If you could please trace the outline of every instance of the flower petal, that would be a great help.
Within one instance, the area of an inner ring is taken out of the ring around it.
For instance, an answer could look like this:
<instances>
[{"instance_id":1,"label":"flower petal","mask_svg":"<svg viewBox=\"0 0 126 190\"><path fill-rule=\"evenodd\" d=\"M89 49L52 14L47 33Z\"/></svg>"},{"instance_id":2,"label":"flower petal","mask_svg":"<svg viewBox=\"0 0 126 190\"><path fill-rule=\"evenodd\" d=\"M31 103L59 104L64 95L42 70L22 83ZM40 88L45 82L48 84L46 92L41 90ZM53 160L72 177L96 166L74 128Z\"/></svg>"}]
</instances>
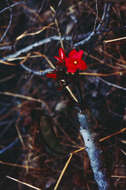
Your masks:
<instances>
[{"instance_id":1,"label":"flower petal","mask_svg":"<svg viewBox=\"0 0 126 190\"><path fill-rule=\"evenodd\" d=\"M70 51L72 52L69 53L69 57L75 57L77 53L78 52L74 49Z\"/></svg>"},{"instance_id":2,"label":"flower petal","mask_svg":"<svg viewBox=\"0 0 126 190\"><path fill-rule=\"evenodd\" d=\"M83 50L79 50L79 52L78 52L74 49L69 53L69 57L73 58L77 60L81 59L83 55L84 51Z\"/></svg>"},{"instance_id":3,"label":"flower petal","mask_svg":"<svg viewBox=\"0 0 126 190\"><path fill-rule=\"evenodd\" d=\"M81 61L78 69L80 70L84 70L88 68L87 67L86 63L82 60Z\"/></svg>"},{"instance_id":4,"label":"flower petal","mask_svg":"<svg viewBox=\"0 0 126 190\"><path fill-rule=\"evenodd\" d=\"M83 55L84 51L83 50L79 50L79 52L77 52L77 55L78 59L81 59Z\"/></svg>"},{"instance_id":5,"label":"flower petal","mask_svg":"<svg viewBox=\"0 0 126 190\"><path fill-rule=\"evenodd\" d=\"M64 48L59 48L59 55L62 60L64 60L66 56L65 57L65 53L63 49Z\"/></svg>"},{"instance_id":6,"label":"flower petal","mask_svg":"<svg viewBox=\"0 0 126 190\"><path fill-rule=\"evenodd\" d=\"M54 56L54 57L58 62L63 63L63 61L60 57Z\"/></svg>"},{"instance_id":7,"label":"flower petal","mask_svg":"<svg viewBox=\"0 0 126 190\"><path fill-rule=\"evenodd\" d=\"M69 67L69 63L71 62L71 59L66 57L65 60L65 66L68 67Z\"/></svg>"},{"instance_id":8,"label":"flower petal","mask_svg":"<svg viewBox=\"0 0 126 190\"><path fill-rule=\"evenodd\" d=\"M67 72L71 73L75 73L77 69L74 67L69 67L68 69L67 67Z\"/></svg>"}]
</instances>

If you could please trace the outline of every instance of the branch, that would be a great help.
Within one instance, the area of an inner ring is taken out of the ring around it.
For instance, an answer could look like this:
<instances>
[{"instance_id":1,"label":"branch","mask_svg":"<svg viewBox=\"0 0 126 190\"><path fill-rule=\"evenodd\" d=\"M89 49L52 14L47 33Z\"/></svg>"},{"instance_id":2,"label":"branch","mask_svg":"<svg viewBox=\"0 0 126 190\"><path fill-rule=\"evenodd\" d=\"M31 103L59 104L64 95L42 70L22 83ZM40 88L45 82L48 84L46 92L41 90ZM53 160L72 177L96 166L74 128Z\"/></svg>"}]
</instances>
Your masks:
<instances>
[{"instance_id":1,"label":"branch","mask_svg":"<svg viewBox=\"0 0 126 190\"><path fill-rule=\"evenodd\" d=\"M1 45L0 50L12 50L12 46L10 45L6 45L8 46L2 46Z\"/></svg>"},{"instance_id":2,"label":"branch","mask_svg":"<svg viewBox=\"0 0 126 190\"><path fill-rule=\"evenodd\" d=\"M107 81L100 77L99 78L100 80L109 86L111 86L122 90L126 91L126 88L118 85L116 84L110 83L112 82Z\"/></svg>"},{"instance_id":3,"label":"branch","mask_svg":"<svg viewBox=\"0 0 126 190\"><path fill-rule=\"evenodd\" d=\"M14 141L7 146L0 150L0 154L2 154L13 147L16 143L17 145L17 143L19 140L17 137Z\"/></svg>"},{"instance_id":4,"label":"branch","mask_svg":"<svg viewBox=\"0 0 126 190\"><path fill-rule=\"evenodd\" d=\"M74 47L76 47L80 45L83 45L88 42L93 38L105 31L106 27L107 23L108 25L109 12L111 7L111 3L105 3L104 8L103 14L100 22L97 27L94 27L93 31L88 33L86 37L87 38L85 38L81 41L78 42L74 44Z\"/></svg>"},{"instance_id":5,"label":"branch","mask_svg":"<svg viewBox=\"0 0 126 190\"><path fill-rule=\"evenodd\" d=\"M0 60L3 61L8 61L6 60L11 61L11 59L15 58L22 54L22 53L26 53L35 48L45 44L49 43L53 41L67 40L71 41L69 40L72 40L72 37L70 36L68 36L60 38L61 37L54 35L56 36L52 36L48 38L38 41L30 45L29 45L22 49L18 51L17 51L13 54L11 54L1 59Z\"/></svg>"},{"instance_id":6,"label":"branch","mask_svg":"<svg viewBox=\"0 0 126 190\"><path fill-rule=\"evenodd\" d=\"M103 159L102 151L98 142L95 136L96 136L95 132L91 129L90 128L89 123L85 115L81 113L78 113L78 119L80 123L80 132L83 138L85 144L86 150L88 154L90 161L91 166L94 174L94 177L97 183L99 190L110 190L111 188L110 182L109 182L106 169L105 170Z\"/></svg>"},{"instance_id":7,"label":"branch","mask_svg":"<svg viewBox=\"0 0 126 190\"><path fill-rule=\"evenodd\" d=\"M17 2L9 6L4 8L5 9L0 10L0 14L7 10L16 6L20 4L25 4L25 2L23 1L19 2Z\"/></svg>"},{"instance_id":8,"label":"branch","mask_svg":"<svg viewBox=\"0 0 126 190\"><path fill-rule=\"evenodd\" d=\"M42 76L46 75L46 74L51 72L55 70L50 68L48 69L46 69L42 71L36 71L32 69L29 68L23 64L20 64L21 67L28 72L34 74L35 75Z\"/></svg>"},{"instance_id":9,"label":"branch","mask_svg":"<svg viewBox=\"0 0 126 190\"><path fill-rule=\"evenodd\" d=\"M13 14L12 13L12 8L10 8L10 17L8 25L2 36L0 40L0 42L2 42L6 35L9 30L10 27L12 23Z\"/></svg>"}]
</instances>

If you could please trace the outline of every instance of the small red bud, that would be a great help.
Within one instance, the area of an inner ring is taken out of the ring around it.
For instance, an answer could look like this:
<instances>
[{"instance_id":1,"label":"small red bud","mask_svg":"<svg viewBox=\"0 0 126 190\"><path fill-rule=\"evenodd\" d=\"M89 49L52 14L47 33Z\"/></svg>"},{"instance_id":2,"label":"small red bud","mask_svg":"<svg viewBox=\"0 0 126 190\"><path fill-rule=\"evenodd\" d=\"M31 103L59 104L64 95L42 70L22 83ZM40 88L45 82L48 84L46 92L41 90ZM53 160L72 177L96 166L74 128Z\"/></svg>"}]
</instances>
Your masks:
<instances>
[{"instance_id":1,"label":"small red bud","mask_svg":"<svg viewBox=\"0 0 126 190\"><path fill-rule=\"evenodd\" d=\"M65 58L65 53L63 49L64 48L59 48L59 55L62 60L66 59Z\"/></svg>"},{"instance_id":2,"label":"small red bud","mask_svg":"<svg viewBox=\"0 0 126 190\"><path fill-rule=\"evenodd\" d=\"M47 72L46 77L51 78L52 78L56 79L57 77L58 76L54 73L48 73Z\"/></svg>"}]
</instances>

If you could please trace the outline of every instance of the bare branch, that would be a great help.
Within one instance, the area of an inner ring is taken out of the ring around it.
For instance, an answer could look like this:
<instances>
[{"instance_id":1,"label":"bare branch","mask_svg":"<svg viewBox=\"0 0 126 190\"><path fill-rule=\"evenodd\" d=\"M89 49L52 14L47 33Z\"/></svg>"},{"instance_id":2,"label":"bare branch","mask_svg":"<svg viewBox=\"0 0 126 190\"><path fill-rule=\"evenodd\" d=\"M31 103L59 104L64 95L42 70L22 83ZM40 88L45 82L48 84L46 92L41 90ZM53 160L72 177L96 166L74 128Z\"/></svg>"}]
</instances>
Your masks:
<instances>
[{"instance_id":1,"label":"bare branch","mask_svg":"<svg viewBox=\"0 0 126 190\"><path fill-rule=\"evenodd\" d=\"M99 79L108 85L122 90L126 91L126 88L118 85L116 84L114 84L103 79L104 78L99 77Z\"/></svg>"},{"instance_id":2,"label":"bare branch","mask_svg":"<svg viewBox=\"0 0 126 190\"><path fill-rule=\"evenodd\" d=\"M41 40L30 45L25 47L25 48L22 49L13 54L11 54L6 57L2 58L2 61L8 61L6 60L11 61L11 59L15 58L16 57L17 57L23 53L26 53L35 48L48 43L52 42L53 40L56 41L60 41L61 39L59 36L51 36L51 37ZM68 37L62 37L62 41L63 40L72 40L72 37L70 36L66 36Z\"/></svg>"},{"instance_id":3,"label":"bare branch","mask_svg":"<svg viewBox=\"0 0 126 190\"><path fill-rule=\"evenodd\" d=\"M12 46L10 45L6 45L8 46L2 46L1 45L0 50L12 50Z\"/></svg>"},{"instance_id":4,"label":"bare branch","mask_svg":"<svg viewBox=\"0 0 126 190\"><path fill-rule=\"evenodd\" d=\"M36 71L32 69L29 68L23 64L20 64L22 68L26 70L28 72L39 76L43 76L46 75L46 74L51 72L55 70L50 68L43 71Z\"/></svg>"},{"instance_id":5,"label":"bare branch","mask_svg":"<svg viewBox=\"0 0 126 190\"><path fill-rule=\"evenodd\" d=\"M99 143L96 139L94 131L91 128L91 126L89 126L89 123L85 115L81 113L78 113L78 119L80 123L80 132L83 138L86 148L85 150L87 151L90 161L91 166L93 171L95 180L96 180L99 190L110 190L111 188L108 178L106 169L105 169L102 156L102 151L99 145Z\"/></svg>"},{"instance_id":6,"label":"bare branch","mask_svg":"<svg viewBox=\"0 0 126 190\"><path fill-rule=\"evenodd\" d=\"M78 42L74 44L74 47L76 47L80 45L84 45L86 43L90 41L88 40L90 40L94 37L98 35L104 31L108 22L110 7L111 9L111 3L105 3L104 8L103 14L101 20L101 21L98 25L95 30L93 28L93 31L88 33L86 37L87 38L85 38L81 41Z\"/></svg>"},{"instance_id":7,"label":"bare branch","mask_svg":"<svg viewBox=\"0 0 126 190\"><path fill-rule=\"evenodd\" d=\"M2 42L6 35L9 30L10 27L12 23L13 14L12 13L12 8L10 8L10 16L9 23L5 31L0 40L0 42Z\"/></svg>"},{"instance_id":8,"label":"bare branch","mask_svg":"<svg viewBox=\"0 0 126 190\"><path fill-rule=\"evenodd\" d=\"M9 6L4 8L5 9L0 10L0 14L11 8L12 8L20 4L25 4L25 2L23 1L19 2L17 2Z\"/></svg>"},{"instance_id":9,"label":"bare branch","mask_svg":"<svg viewBox=\"0 0 126 190\"><path fill-rule=\"evenodd\" d=\"M27 186L33 189L37 190L41 190L41 189L34 186L25 182L19 180L15 178L8 176L6 176L6 177L19 183Z\"/></svg>"},{"instance_id":10,"label":"bare branch","mask_svg":"<svg viewBox=\"0 0 126 190\"><path fill-rule=\"evenodd\" d=\"M7 146L0 150L0 154L4 153L5 152L9 149L13 147L19 140L20 139L16 138L15 141L14 141Z\"/></svg>"}]
</instances>

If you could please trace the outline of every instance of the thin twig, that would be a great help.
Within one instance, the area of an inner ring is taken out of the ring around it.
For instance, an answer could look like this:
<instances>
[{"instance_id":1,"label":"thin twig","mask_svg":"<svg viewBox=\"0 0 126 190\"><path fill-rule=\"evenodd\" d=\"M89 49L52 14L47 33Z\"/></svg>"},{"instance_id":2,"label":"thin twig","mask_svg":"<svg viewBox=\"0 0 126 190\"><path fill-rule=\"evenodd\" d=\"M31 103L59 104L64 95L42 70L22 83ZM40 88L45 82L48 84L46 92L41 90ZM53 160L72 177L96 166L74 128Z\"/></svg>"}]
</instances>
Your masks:
<instances>
[{"instance_id":1,"label":"thin twig","mask_svg":"<svg viewBox=\"0 0 126 190\"><path fill-rule=\"evenodd\" d=\"M94 27L93 31L96 31L96 26L98 19L98 0L94 0L96 1L96 16L95 20Z\"/></svg>"},{"instance_id":2,"label":"thin twig","mask_svg":"<svg viewBox=\"0 0 126 190\"><path fill-rule=\"evenodd\" d=\"M58 190L57 189L62 178L70 162L72 157L72 153L70 153L70 155L61 173L56 184L54 188L54 190Z\"/></svg>"},{"instance_id":3,"label":"thin twig","mask_svg":"<svg viewBox=\"0 0 126 190\"><path fill-rule=\"evenodd\" d=\"M6 82L6 81L10 80L16 76L15 72L14 74L8 76L4 78L0 79L0 83Z\"/></svg>"},{"instance_id":4,"label":"thin twig","mask_svg":"<svg viewBox=\"0 0 126 190\"><path fill-rule=\"evenodd\" d=\"M0 150L0 154L2 154L8 150L9 149L13 147L19 140L17 137L14 141L7 146Z\"/></svg>"},{"instance_id":5,"label":"thin twig","mask_svg":"<svg viewBox=\"0 0 126 190\"><path fill-rule=\"evenodd\" d=\"M22 184L27 186L33 189L37 190L41 190L41 189L27 183L19 180L10 176L6 176L6 177L15 181Z\"/></svg>"},{"instance_id":6,"label":"thin twig","mask_svg":"<svg viewBox=\"0 0 126 190\"><path fill-rule=\"evenodd\" d=\"M0 14L11 8L12 8L20 4L25 4L25 2L23 1L19 1L21 2L17 2L9 6L4 8L5 9L0 10Z\"/></svg>"},{"instance_id":7,"label":"thin twig","mask_svg":"<svg viewBox=\"0 0 126 190\"><path fill-rule=\"evenodd\" d=\"M57 189L62 178L65 172L68 167L71 160L73 156L73 154L77 153L85 149L85 147L83 147L79 149L74 151L75 152L71 152L69 155L69 157L66 163L65 164L65 165L60 175L54 188L54 190L58 190Z\"/></svg>"},{"instance_id":8,"label":"thin twig","mask_svg":"<svg viewBox=\"0 0 126 190\"><path fill-rule=\"evenodd\" d=\"M108 22L109 14L108 14L110 10L111 6L111 3L105 3L103 13L101 20L101 21L96 28L94 32L94 28L92 32L89 32L87 36L82 40L74 44L74 48L75 47L82 45L83 45L88 42L95 36L99 34L104 31L106 27L105 26L106 26ZM104 27L103 28L103 24L104 22Z\"/></svg>"},{"instance_id":9,"label":"thin twig","mask_svg":"<svg viewBox=\"0 0 126 190\"><path fill-rule=\"evenodd\" d=\"M3 50L12 50L12 46L10 45L11 46L7 45L9 46L1 46L0 48L1 52Z\"/></svg>"},{"instance_id":10,"label":"thin twig","mask_svg":"<svg viewBox=\"0 0 126 190\"><path fill-rule=\"evenodd\" d=\"M26 70L26 71L35 75L42 76L46 75L46 74L51 72L55 70L53 69L51 69L51 68L43 70L37 71L29 68L23 64L21 64L21 67Z\"/></svg>"},{"instance_id":11,"label":"thin twig","mask_svg":"<svg viewBox=\"0 0 126 190\"><path fill-rule=\"evenodd\" d=\"M60 38L60 43L62 48L64 49L64 47L61 33L58 21L56 17L55 18L56 12L54 8L55 7L50 6L51 11L52 9L53 16L55 17L54 21L55 19L55 23L57 28L58 34Z\"/></svg>"},{"instance_id":12,"label":"thin twig","mask_svg":"<svg viewBox=\"0 0 126 190\"><path fill-rule=\"evenodd\" d=\"M111 76L118 75L122 76L125 72L126 74L126 71L117 71L119 72L107 73L109 74L105 73L91 73L85 72L81 72L78 74L84 76L82 75L91 76L101 77L99 76L106 77Z\"/></svg>"},{"instance_id":13,"label":"thin twig","mask_svg":"<svg viewBox=\"0 0 126 190\"><path fill-rule=\"evenodd\" d=\"M69 93L71 96L75 101L75 102L79 103L77 98L76 97L73 93L69 86L67 84L66 88Z\"/></svg>"},{"instance_id":14,"label":"thin twig","mask_svg":"<svg viewBox=\"0 0 126 190\"><path fill-rule=\"evenodd\" d=\"M110 177L115 178L126 179L126 176L113 175Z\"/></svg>"},{"instance_id":15,"label":"thin twig","mask_svg":"<svg viewBox=\"0 0 126 190\"><path fill-rule=\"evenodd\" d=\"M109 40L105 40L104 42L105 44L115 42L117 41L126 40L126 37L122 37L118 38Z\"/></svg>"},{"instance_id":16,"label":"thin twig","mask_svg":"<svg viewBox=\"0 0 126 190\"><path fill-rule=\"evenodd\" d=\"M7 34L7 32L8 32L10 27L12 23L13 14L12 13L12 8L10 8L10 16L9 23L1 38L0 37L0 41L1 43Z\"/></svg>"},{"instance_id":17,"label":"thin twig","mask_svg":"<svg viewBox=\"0 0 126 190\"><path fill-rule=\"evenodd\" d=\"M17 60L22 60L26 58L26 56L20 56L22 57L9 58L9 62L11 62ZM40 55L30 55L29 58L36 58L40 57Z\"/></svg>"},{"instance_id":18,"label":"thin twig","mask_svg":"<svg viewBox=\"0 0 126 190\"><path fill-rule=\"evenodd\" d=\"M16 130L21 143L23 148L25 148L25 144L20 131L17 123L19 122L19 117L16 122Z\"/></svg>"},{"instance_id":19,"label":"thin twig","mask_svg":"<svg viewBox=\"0 0 126 190\"><path fill-rule=\"evenodd\" d=\"M46 105L46 108L47 106L44 101L40 99L35 98L28 96L23 95L10 92L4 91L6 92L1 92L0 90L0 94L10 96L19 98L24 99L30 101L32 101L44 104L45 105ZM49 108L48 107L48 109L49 109Z\"/></svg>"},{"instance_id":20,"label":"thin twig","mask_svg":"<svg viewBox=\"0 0 126 190\"><path fill-rule=\"evenodd\" d=\"M27 36L32 36L40 34L40 33L49 28L53 25L55 24L53 23L48 24L50 25L44 26L39 30L35 32L27 33L25 32L16 38L16 42L17 41Z\"/></svg>"},{"instance_id":21,"label":"thin twig","mask_svg":"<svg viewBox=\"0 0 126 190\"><path fill-rule=\"evenodd\" d=\"M118 85L116 84L114 84L103 79L104 78L99 77L100 80L106 84L113 87L126 91L126 88Z\"/></svg>"},{"instance_id":22,"label":"thin twig","mask_svg":"<svg viewBox=\"0 0 126 190\"><path fill-rule=\"evenodd\" d=\"M44 58L48 63L51 68L52 69L56 69L55 65L51 62L51 61L46 55L42 54L39 52L35 52L35 54L40 56Z\"/></svg>"},{"instance_id":23,"label":"thin twig","mask_svg":"<svg viewBox=\"0 0 126 190\"><path fill-rule=\"evenodd\" d=\"M27 72L37 75L42 76L46 75L46 74L51 72L55 69L55 67L49 59L45 56L39 53L39 55L43 56L48 62L49 64L52 68L50 69L51 68L47 69L43 70L45 71L39 70L41 71L36 71L32 69L31 69L24 65L24 62L30 57L30 53L29 52L25 58L24 56L24 58L20 63L21 67L27 71ZM52 69L53 67L54 69Z\"/></svg>"},{"instance_id":24,"label":"thin twig","mask_svg":"<svg viewBox=\"0 0 126 190\"><path fill-rule=\"evenodd\" d=\"M100 139L99 142L103 142L103 141L107 140L112 137L122 133L126 131L126 128L125 128L121 129L121 130L111 134L107 136Z\"/></svg>"},{"instance_id":25,"label":"thin twig","mask_svg":"<svg viewBox=\"0 0 126 190\"><path fill-rule=\"evenodd\" d=\"M23 168L26 169L26 166L25 165L21 165L19 164L13 163L2 161L0 159L0 164L13 167ZM34 170L40 171L42 169L38 168L35 168L31 166L29 166L29 169Z\"/></svg>"},{"instance_id":26,"label":"thin twig","mask_svg":"<svg viewBox=\"0 0 126 190\"><path fill-rule=\"evenodd\" d=\"M6 61L4 61L1 59L0 58L0 63L7 65L14 66L17 64L10 63Z\"/></svg>"}]
</instances>

